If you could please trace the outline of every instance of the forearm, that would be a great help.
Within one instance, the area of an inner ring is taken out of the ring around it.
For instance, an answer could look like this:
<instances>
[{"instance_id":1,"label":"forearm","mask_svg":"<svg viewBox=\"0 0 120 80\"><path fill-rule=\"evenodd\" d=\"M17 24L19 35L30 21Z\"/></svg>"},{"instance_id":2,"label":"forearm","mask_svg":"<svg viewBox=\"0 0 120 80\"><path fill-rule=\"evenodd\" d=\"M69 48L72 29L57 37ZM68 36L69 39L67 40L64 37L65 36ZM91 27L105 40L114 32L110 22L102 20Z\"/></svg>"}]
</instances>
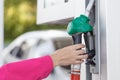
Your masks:
<instances>
[{"instance_id":1,"label":"forearm","mask_svg":"<svg viewBox=\"0 0 120 80\"><path fill-rule=\"evenodd\" d=\"M50 56L46 56L44 57L38 58L22 61L8 64L4 66L0 69L0 80L35 80L42 79L48 76L50 72L51 72L53 68L53 64L52 60ZM4 78L6 79L3 79Z\"/></svg>"}]
</instances>

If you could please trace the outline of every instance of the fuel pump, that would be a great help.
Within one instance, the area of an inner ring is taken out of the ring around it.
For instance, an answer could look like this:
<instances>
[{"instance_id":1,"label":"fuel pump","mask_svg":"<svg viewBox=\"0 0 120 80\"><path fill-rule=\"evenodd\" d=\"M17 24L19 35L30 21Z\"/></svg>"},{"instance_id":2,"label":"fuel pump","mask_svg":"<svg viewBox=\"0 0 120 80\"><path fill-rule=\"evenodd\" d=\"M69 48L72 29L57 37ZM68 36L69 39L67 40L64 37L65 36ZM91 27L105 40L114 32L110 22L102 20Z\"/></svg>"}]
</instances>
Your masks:
<instances>
[{"instance_id":1,"label":"fuel pump","mask_svg":"<svg viewBox=\"0 0 120 80\"><path fill-rule=\"evenodd\" d=\"M79 44L81 43L83 39L82 40L82 35L83 35L86 47L86 54L88 54L88 59L86 61L86 79L88 80L92 80L92 74L90 72L90 65L96 66L94 65L96 65L94 61L92 60L95 55L94 39L93 31L93 27L89 24L90 19L88 17L90 13L90 11L92 7L94 4L94 0L90 0L87 7L84 15L80 15L80 17L78 17L73 20L69 23L67 28L68 34L72 35L73 40L73 44ZM71 68L71 80L80 80L80 72L81 66L80 64L76 65L73 65L72 63Z\"/></svg>"}]
</instances>

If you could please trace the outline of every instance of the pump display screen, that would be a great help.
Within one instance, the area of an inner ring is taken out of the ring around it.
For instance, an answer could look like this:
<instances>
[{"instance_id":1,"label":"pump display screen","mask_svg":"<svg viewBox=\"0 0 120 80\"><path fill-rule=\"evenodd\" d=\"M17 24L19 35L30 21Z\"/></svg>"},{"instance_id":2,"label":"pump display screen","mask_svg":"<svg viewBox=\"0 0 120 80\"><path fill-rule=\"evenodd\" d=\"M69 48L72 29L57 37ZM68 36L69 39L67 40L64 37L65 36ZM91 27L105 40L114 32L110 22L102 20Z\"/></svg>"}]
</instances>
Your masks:
<instances>
[{"instance_id":1,"label":"pump display screen","mask_svg":"<svg viewBox=\"0 0 120 80\"><path fill-rule=\"evenodd\" d=\"M66 3L70 0L44 0L44 8L46 8L57 5L65 3Z\"/></svg>"}]
</instances>

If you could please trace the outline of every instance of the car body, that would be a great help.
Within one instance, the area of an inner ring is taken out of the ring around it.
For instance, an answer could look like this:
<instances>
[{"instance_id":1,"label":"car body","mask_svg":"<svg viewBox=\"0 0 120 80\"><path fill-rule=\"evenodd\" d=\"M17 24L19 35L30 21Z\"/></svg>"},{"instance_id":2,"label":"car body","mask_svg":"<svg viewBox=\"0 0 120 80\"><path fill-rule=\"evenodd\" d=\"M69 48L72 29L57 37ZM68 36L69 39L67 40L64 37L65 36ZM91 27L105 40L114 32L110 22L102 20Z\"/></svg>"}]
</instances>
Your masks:
<instances>
[{"instance_id":1,"label":"car body","mask_svg":"<svg viewBox=\"0 0 120 80\"><path fill-rule=\"evenodd\" d=\"M17 61L33 58L40 57L46 55L48 55L52 53L56 50L72 44L72 40L70 36L68 35L66 31L62 30L47 30L43 31L36 31L28 32L22 35L17 38L9 45L2 51L3 61L4 64ZM69 72L70 68L65 67L61 66L59 66L55 68L49 77L44 80L61 80L61 78L63 78L62 80L68 80L69 76Z\"/></svg>"}]
</instances>

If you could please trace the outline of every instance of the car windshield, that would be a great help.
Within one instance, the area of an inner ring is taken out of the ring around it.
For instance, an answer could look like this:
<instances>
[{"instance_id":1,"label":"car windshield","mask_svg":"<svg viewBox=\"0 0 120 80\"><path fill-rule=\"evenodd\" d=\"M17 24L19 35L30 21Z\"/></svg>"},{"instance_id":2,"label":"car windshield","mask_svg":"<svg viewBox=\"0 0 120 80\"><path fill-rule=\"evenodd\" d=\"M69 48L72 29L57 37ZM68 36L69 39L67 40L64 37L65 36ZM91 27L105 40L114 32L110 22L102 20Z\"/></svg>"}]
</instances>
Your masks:
<instances>
[{"instance_id":1,"label":"car windshield","mask_svg":"<svg viewBox=\"0 0 120 80\"><path fill-rule=\"evenodd\" d=\"M11 55L12 53L12 55L17 57L18 58L23 58L23 59L27 57L29 51L34 44L35 46L36 40L34 39L28 39L30 40L26 40L22 42L19 46L15 46L10 52Z\"/></svg>"}]
</instances>

